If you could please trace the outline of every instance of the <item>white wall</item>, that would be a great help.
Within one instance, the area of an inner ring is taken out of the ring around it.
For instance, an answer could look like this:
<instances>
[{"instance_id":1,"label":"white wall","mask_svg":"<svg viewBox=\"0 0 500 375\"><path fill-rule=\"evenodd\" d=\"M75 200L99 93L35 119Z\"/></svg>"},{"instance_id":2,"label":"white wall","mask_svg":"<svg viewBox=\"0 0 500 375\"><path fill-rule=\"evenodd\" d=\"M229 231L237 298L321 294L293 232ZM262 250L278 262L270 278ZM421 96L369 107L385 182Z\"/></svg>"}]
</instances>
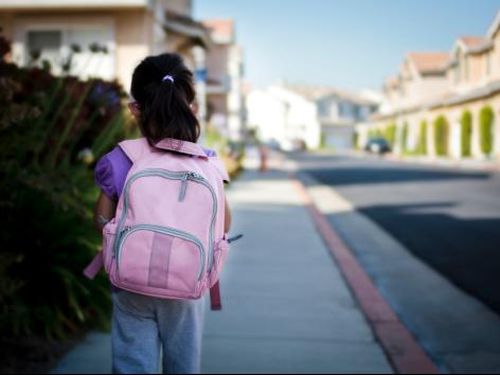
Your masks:
<instances>
[{"instance_id":1,"label":"white wall","mask_svg":"<svg viewBox=\"0 0 500 375\"><path fill-rule=\"evenodd\" d=\"M285 138L285 103L268 92L263 90L255 90L250 92L246 101L248 116L248 127L256 130L258 136L262 141L267 142L273 140L281 143Z\"/></svg>"},{"instance_id":2,"label":"white wall","mask_svg":"<svg viewBox=\"0 0 500 375\"><path fill-rule=\"evenodd\" d=\"M319 147L321 130L318 118L316 104L293 92L279 86L272 86L265 90L254 90L247 97L248 126L256 128L262 141L277 140L284 149L289 149L294 141L301 140L305 142L308 148L314 149Z\"/></svg>"}]
</instances>

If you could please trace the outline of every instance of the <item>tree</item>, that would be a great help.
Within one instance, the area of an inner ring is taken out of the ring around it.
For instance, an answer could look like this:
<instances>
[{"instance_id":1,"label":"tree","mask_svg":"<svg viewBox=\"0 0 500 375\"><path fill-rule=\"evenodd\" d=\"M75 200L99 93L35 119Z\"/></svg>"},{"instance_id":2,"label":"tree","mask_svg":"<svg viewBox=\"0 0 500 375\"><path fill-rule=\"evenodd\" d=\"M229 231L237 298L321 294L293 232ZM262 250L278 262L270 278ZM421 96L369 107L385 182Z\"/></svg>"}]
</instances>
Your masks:
<instances>
[{"instance_id":1,"label":"tree","mask_svg":"<svg viewBox=\"0 0 500 375\"><path fill-rule=\"evenodd\" d=\"M417 148L416 152L420 155L426 155L427 153L427 121L423 120L420 123L419 134L419 138Z\"/></svg>"},{"instance_id":2,"label":"tree","mask_svg":"<svg viewBox=\"0 0 500 375\"><path fill-rule=\"evenodd\" d=\"M481 109L480 114L480 142L481 150L484 154L489 155L493 148L493 128L494 112L490 106L486 106Z\"/></svg>"},{"instance_id":3,"label":"tree","mask_svg":"<svg viewBox=\"0 0 500 375\"><path fill-rule=\"evenodd\" d=\"M441 115L435 119L434 124L434 139L435 151L436 155L441 156L446 156L448 152L448 139L449 129L448 122L445 116Z\"/></svg>"},{"instance_id":4,"label":"tree","mask_svg":"<svg viewBox=\"0 0 500 375\"><path fill-rule=\"evenodd\" d=\"M404 122L402 129L401 142L401 151L403 154L406 150L407 152L408 134L409 126L407 122Z\"/></svg>"},{"instance_id":5,"label":"tree","mask_svg":"<svg viewBox=\"0 0 500 375\"><path fill-rule=\"evenodd\" d=\"M396 136L396 125L393 123L388 124L385 131L385 136L386 140L390 143L391 147L393 147L395 142Z\"/></svg>"},{"instance_id":6,"label":"tree","mask_svg":"<svg viewBox=\"0 0 500 375\"><path fill-rule=\"evenodd\" d=\"M466 110L462 113L461 120L461 153L462 157L471 157L471 145L472 123L472 116L470 111Z\"/></svg>"}]
</instances>

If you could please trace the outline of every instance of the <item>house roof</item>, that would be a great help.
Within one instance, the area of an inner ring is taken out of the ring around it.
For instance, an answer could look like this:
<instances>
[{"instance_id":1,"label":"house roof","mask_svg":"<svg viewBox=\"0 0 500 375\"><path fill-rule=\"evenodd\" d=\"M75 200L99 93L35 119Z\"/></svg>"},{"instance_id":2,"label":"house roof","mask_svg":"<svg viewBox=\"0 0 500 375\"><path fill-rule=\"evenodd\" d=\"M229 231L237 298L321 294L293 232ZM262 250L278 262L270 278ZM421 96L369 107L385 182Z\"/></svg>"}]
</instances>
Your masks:
<instances>
[{"instance_id":1,"label":"house roof","mask_svg":"<svg viewBox=\"0 0 500 375\"><path fill-rule=\"evenodd\" d=\"M224 44L233 42L235 34L234 25L234 21L231 19L213 19L209 20L205 20L201 23L210 31L210 35L214 42Z\"/></svg>"},{"instance_id":2,"label":"house roof","mask_svg":"<svg viewBox=\"0 0 500 375\"><path fill-rule=\"evenodd\" d=\"M399 83L399 79L398 76L391 76L387 78L386 78L384 82L384 87L390 88L397 87Z\"/></svg>"},{"instance_id":3,"label":"house roof","mask_svg":"<svg viewBox=\"0 0 500 375\"><path fill-rule=\"evenodd\" d=\"M84 1L80 0L39 0L35 1L31 0L0 0L0 9L54 9L52 8L61 9L99 8L129 8L140 7L145 8L149 5L147 0L88 0Z\"/></svg>"},{"instance_id":4,"label":"house roof","mask_svg":"<svg viewBox=\"0 0 500 375\"><path fill-rule=\"evenodd\" d=\"M207 47L210 42L209 34L207 29L201 22L197 22L188 15L182 14L169 10L165 11L165 21L163 25L165 30L174 33L188 37L192 40L193 44L202 46L203 47Z\"/></svg>"},{"instance_id":5,"label":"house roof","mask_svg":"<svg viewBox=\"0 0 500 375\"><path fill-rule=\"evenodd\" d=\"M407 59L413 64L417 71L421 74L444 73L446 67L450 59L449 53L444 52L412 52L407 54Z\"/></svg>"},{"instance_id":6,"label":"house roof","mask_svg":"<svg viewBox=\"0 0 500 375\"><path fill-rule=\"evenodd\" d=\"M493 37L500 27L500 9L497 13L493 22L488 30L487 35L487 37L491 39Z\"/></svg>"},{"instance_id":7,"label":"house roof","mask_svg":"<svg viewBox=\"0 0 500 375\"><path fill-rule=\"evenodd\" d=\"M458 38L455 45L455 49L459 46L463 46L465 53L475 54L473 53L481 53L486 51L493 47L493 44L490 39L480 36L463 36Z\"/></svg>"},{"instance_id":8,"label":"house roof","mask_svg":"<svg viewBox=\"0 0 500 375\"><path fill-rule=\"evenodd\" d=\"M287 84L283 87L298 94L310 100L316 101L320 99L335 96L347 100L360 104L372 105L377 103L376 101L366 97L360 93L353 92L349 91L326 86L319 86L299 85Z\"/></svg>"},{"instance_id":9,"label":"house roof","mask_svg":"<svg viewBox=\"0 0 500 375\"><path fill-rule=\"evenodd\" d=\"M463 45L467 48L474 48L479 46L487 42L487 38L480 36L462 36L458 38L458 41L463 43Z\"/></svg>"}]
</instances>

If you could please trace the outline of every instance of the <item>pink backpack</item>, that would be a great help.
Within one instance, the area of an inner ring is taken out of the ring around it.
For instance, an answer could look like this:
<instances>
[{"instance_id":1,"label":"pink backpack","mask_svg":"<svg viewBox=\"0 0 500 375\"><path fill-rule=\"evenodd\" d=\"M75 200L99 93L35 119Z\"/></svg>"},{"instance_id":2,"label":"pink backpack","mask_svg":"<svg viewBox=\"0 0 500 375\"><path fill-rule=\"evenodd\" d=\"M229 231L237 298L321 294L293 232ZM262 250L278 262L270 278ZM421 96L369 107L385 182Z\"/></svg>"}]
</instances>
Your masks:
<instances>
[{"instance_id":1,"label":"pink backpack","mask_svg":"<svg viewBox=\"0 0 500 375\"><path fill-rule=\"evenodd\" d=\"M103 262L112 284L119 288L145 295L170 299L197 299L203 296L207 289L212 288L212 308L217 309L218 279L228 251L228 243L224 229L225 200L223 182L230 180L218 157L208 157L202 147L197 144L170 139L164 139L152 147L145 138L120 142L120 147L133 162L117 205L116 215L103 229L103 249L84 272L89 277L94 277Z\"/></svg>"}]
</instances>

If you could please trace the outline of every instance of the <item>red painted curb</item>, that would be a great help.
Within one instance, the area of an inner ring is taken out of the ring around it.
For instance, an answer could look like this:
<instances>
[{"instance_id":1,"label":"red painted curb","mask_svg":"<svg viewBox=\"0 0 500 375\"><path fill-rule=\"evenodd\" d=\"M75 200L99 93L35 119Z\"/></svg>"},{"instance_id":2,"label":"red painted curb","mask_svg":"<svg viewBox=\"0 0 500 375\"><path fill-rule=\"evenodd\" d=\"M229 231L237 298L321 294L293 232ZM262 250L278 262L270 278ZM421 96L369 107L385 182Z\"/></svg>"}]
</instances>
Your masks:
<instances>
[{"instance_id":1,"label":"red painted curb","mask_svg":"<svg viewBox=\"0 0 500 375\"><path fill-rule=\"evenodd\" d=\"M303 184L295 176L290 175L319 232L328 248L331 252L342 273L344 278L351 289L374 333L395 371L404 374L438 374L439 370L417 342L413 336L401 322L396 314L381 295L367 274L358 262L351 251L332 227L325 216L318 210Z\"/></svg>"}]
</instances>

